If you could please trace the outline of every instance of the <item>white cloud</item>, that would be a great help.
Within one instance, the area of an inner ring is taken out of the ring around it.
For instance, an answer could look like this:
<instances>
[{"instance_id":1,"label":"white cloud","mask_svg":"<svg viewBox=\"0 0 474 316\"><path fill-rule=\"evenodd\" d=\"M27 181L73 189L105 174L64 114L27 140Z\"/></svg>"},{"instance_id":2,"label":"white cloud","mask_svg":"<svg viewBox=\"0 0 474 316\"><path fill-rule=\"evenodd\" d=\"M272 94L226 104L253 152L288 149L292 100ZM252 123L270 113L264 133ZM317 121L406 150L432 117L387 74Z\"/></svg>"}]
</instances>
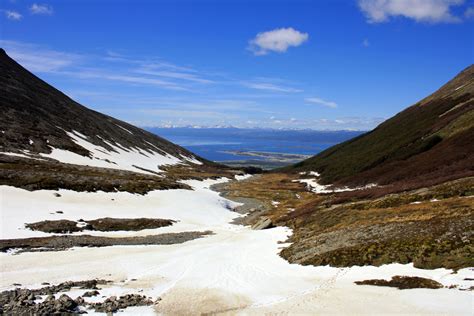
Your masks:
<instances>
[{"instance_id":1,"label":"white cloud","mask_svg":"<svg viewBox=\"0 0 474 316\"><path fill-rule=\"evenodd\" d=\"M313 97L309 98L305 98L305 100L308 104L309 103L320 105L327 107L333 108L337 108L337 103L331 101L327 101L319 98Z\"/></svg>"},{"instance_id":2,"label":"white cloud","mask_svg":"<svg viewBox=\"0 0 474 316\"><path fill-rule=\"evenodd\" d=\"M17 21L21 20L23 16L18 12L9 10L5 10L4 12L6 17L11 20L13 20Z\"/></svg>"},{"instance_id":3,"label":"white cloud","mask_svg":"<svg viewBox=\"0 0 474 316\"><path fill-rule=\"evenodd\" d=\"M30 6L29 11L30 9L31 14L46 15L52 15L54 11L53 12L53 8L49 5L45 4L38 4L34 3L34 4Z\"/></svg>"},{"instance_id":4,"label":"white cloud","mask_svg":"<svg viewBox=\"0 0 474 316\"><path fill-rule=\"evenodd\" d=\"M213 83L213 81L211 80L202 78L194 74L187 73L175 71L155 71L147 69L139 69L135 72L139 73L153 76L169 78L189 81L206 84Z\"/></svg>"},{"instance_id":5,"label":"white cloud","mask_svg":"<svg viewBox=\"0 0 474 316\"><path fill-rule=\"evenodd\" d=\"M368 39L364 39L362 42L362 46L367 47L371 46L370 45L370 43Z\"/></svg>"},{"instance_id":6,"label":"white cloud","mask_svg":"<svg viewBox=\"0 0 474 316\"><path fill-rule=\"evenodd\" d=\"M271 83L263 82L242 82L242 85L252 89L263 90L271 91L276 92L293 93L302 92L302 90L290 87L287 87Z\"/></svg>"},{"instance_id":7,"label":"white cloud","mask_svg":"<svg viewBox=\"0 0 474 316\"><path fill-rule=\"evenodd\" d=\"M10 56L30 71L37 72L53 72L68 66L70 66L82 58L80 55L62 52L45 48L32 44L27 44L19 42L4 40L0 40L0 46L4 48Z\"/></svg>"},{"instance_id":8,"label":"white cloud","mask_svg":"<svg viewBox=\"0 0 474 316\"><path fill-rule=\"evenodd\" d=\"M296 30L290 27L291 28L285 28L275 29L270 31L258 33L255 38L249 41L249 49L256 55L265 55L269 52L272 51L280 53L286 52L289 47L295 47L299 46L303 43L308 40L309 36L307 33L303 33Z\"/></svg>"},{"instance_id":9,"label":"white cloud","mask_svg":"<svg viewBox=\"0 0 474 316\"><path fill-rule=\"evenodd\" d=\"M386 22L392 17L402 16L403 17L412 19L418 22L425 22L436 23L443 22L448 23L461 22L460 18L454 15L451 11L451 7L464 4L464 0L358 0L359 7L366 16L369 23L375 23Z\"/></svg>"},{"instance_id":10,"label":"white cloud","mask_svg":"<svg viewBox=\"0 0 474 316\"><path fill-rule=\"evenodd\" d=\"M73 71L64 71L56 72L57 74L64 75L71 77L83 79L99 79L127 83L135 85L151 85L161 87L171 90L188 91L192 91L185 87L181 86L174 82L140 76L135 76L127 74L116 73L101 69L76 69Z\"/></svg>"}]
</instances>

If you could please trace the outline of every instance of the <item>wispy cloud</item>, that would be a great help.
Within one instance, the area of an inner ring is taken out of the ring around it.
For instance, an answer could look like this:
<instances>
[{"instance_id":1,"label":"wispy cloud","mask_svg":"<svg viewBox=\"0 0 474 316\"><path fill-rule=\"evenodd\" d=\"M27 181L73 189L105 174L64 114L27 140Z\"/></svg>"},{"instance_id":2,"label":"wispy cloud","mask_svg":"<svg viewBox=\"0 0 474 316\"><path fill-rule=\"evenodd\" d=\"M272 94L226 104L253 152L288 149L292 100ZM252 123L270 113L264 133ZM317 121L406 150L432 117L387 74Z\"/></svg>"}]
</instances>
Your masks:
<instances>
[{"instance_id":1,"label":"wispy cloud","mask_svg":"<svg viewBox=\"0 0 474 316\"><path fill-rule=\"evenodd\" d=\"M452 7L462 5L465 0L359 0L358 3L360 10L366 15L368 23L379 23L388 21L392 17L397 17L399 16L412 19L418 22L441 23L439 22L450 23L460 22L461 18L453 14Z\"/></svg>"},{"instance_id":2,"label":"wispy cloud","mask_svg":"<svg viewBox=\"0 0 474 316\"><path fill-rule=\"evenodd\" d=\"M18 21L22 19L23 16L19 12L11 10L5 10L3 11L7 19L8 18L10 20Z\"/></svg>"},{"instance_id":3,"label":"wispy cloud","mask_svg":"<svg viewBox=\"0 0 474 316\"><path fill-rule=\"evenodd\" d=\"M362 41L362 46L365 47L369 47L370 45L370 43L368 39L367 38Z\"/></svg>"},{"instance_id":4,"label":"wispy cloud","mask_svg":"<svg viewBox=\"0 0 474 316\"><path fill-rule=\"evenodd\" d=\"M243 85L251 89L264 90L275 92L293 93L302 92L303 90L298 89L289 87L285 87L270 83L266 83L246 82L242 82L242 86Z\"/></svg>"},{"instance_id":5,"label":"wispy cloud","mask_svg":"<svg viewBox=\"0 0 474 316\"><path fill-rule=\"evenodd\" d=\"M38 15L52 15L54 12L52 6L45 4L39 4L35 3L31 5L29 9L31 14Z\"/></svg>"},{"instance_id":6,"label":"wispy cloud","mask_svg":"<svg viewBox=\"0 0 474 316\"><path fill-rule=\"evenodd\" d=\"M305 101L308 103L320 105L327 107L333 108L337 108L338 107L337 103L331 101L327 101L320 98L315 97L311 97L309 98L305 98Z\"/></svg>"},{"instance_id":7,"label":"wispy cloud","mask_svg":"<svg viewBox=\"0 0 474 316\"><path fill-rule=\"evenodd\" d=\"M93 68L89 69L81 69L73 71L58 71L54 73L71 77L79 78L84 79L98 79L119 82L132 84L137 85L151 85L171 90L186 91L191 92L192 90L176 83L175 82L146 77L141 76L137 76L126 74L120 74L101 69L96 69Z\"/></svg>"},{"instance_id":8,"label":"wispy cloud","mask_svg":"<svg viewBox=\"0 0 474 316\"><path fill-rule=\"evenodd\" d=\"M272 51L275 52L282 53L286 52L289 47L295 47L299 46L308 40L309 36L308 33L303 33L294 29L290 27L291 28L283 28L275 29L270 31L258 33L255 38L249 41L249 48L254 54L258 56L265 55Z\"/></svg>"},{"instance_id":9,"label":"wispy cloud","mask_svg":"<svg viewBox=\"0 0 474 316\"><path fill-rule=\"evenodd\" d=\"M464 12L464 16L467 20L468 19L474 18L474 7L468 7Z\"/></svg>"},{"instance_id":10,"label":"wispy cloud","mask_svg":"<svg viewBox=\"0 0 474 316\"><path fill-rule=\"evenodd\" d=\"M204 87L210 85L224 87L234 86L238 88L244 87L255 90L262 91L267 93L264 97L270 97L276 93L296 93L304 91L294 86L295 84L279 78L258 77L251 79L236 78L222 73L201 71L189 66L176 65L158 58L149 57L145 58L128 56L124 54L111 51L107 51L102 55L91 55L65 52L51 49L40 45L6 40L0 40L0 45L5 48L8 54L29 70L35 72L67 76L72 78L105 80L109 81L126 83L134 85L151 85L165 89L192 92L201 92Z\"/></svg>"},{"instance_id":11,"label":"wispy cloud","mask_svg":"<svg viewBox=\"0 0 474 316\"><path fill-rule=\"evenodd\" d=\"M167 78L176 80L166 80L156 77L157 74L151 74L142 73L126 68L118 68L104 66L101 68L87 66L92 64L95 65L97 60L102 58L98 56L94 56L71 53L54 50L33 44L4 40L0 40L0 45L5 48L8 54L30 71L42 73L48 73L83 79L96 79L127 83L135 85L151 85L171 90L188 91L192 91L192 88L181 83L177 79L206 83L207 81L194 75L168 72L161 72L160 77ZM132 64L140 68L141 64L138 62Z\"/></svg>"},{"instance_id":12,"label":"wispy cloud","mask_svg":"<svg viewBox=\"0 0 474 316\"><path fill-rule=\"evenodd\" d=\"M139 69L135 70L135 72L142 74L150 75L160 77L176 79L195 82L198 83L208 84L214 82L211 80L202 78L194 74L187 73L174 71L156 71L144 68Z\"/></svg>"},{"instance_id":13,"label":"wispy cloud","mask_svg":"<svg viewBox=\"0 0 474 316\"><path fill-rule=\"evenodd\" d=\"M253 89L270 92L271 93L279 92L280 93L296 93L304 91L298 88L292 87L293 83L289 82L289 81L278 78L264 77L258 77L251 80L244 80L238 81L241 85L248 88Z\"/></svg>"},{"instance_id":14,"label":"wispy cloud","mask_svg":"<svg viewBox=\"0 0 474 316\"><path fill-rule=\"evenodd\" d=\"M77 63L82 57L80 55L53 50L32 44L27 44L14 41L0 40L0 45L6 50L9 55L29 70L35 72L51 72L59 70Z\"/></svg>"},{"instance_id":15,"label":"wispy cloud","mask_svg":"<svg viewBox=\"0 0 474 316\"><path fill-rule=\"evenodd\" d=\"M284 78L257 76L250 78L242 78L233 74L203 70L196 66L176 64L155 56L136 56L121 52L105 51L101 54L97 53L89 54L56 50L40 45L4 40L0 40L0 45L5 48L8 54L28 69L36 73L46 74L45 79L55 84L81 103L94 106L94 109L134 122L147 122L147 125L168 125L179 126L194 125L284 128L328 128L353 128L371 125L358 120L341 120L337 122L333 119L324 124L313 119L318 114L318 109L314 106L308 115L308 106L299 108L287 107L292 104L300 104L304 85ZM314 97L307 97L306 103L335 108L337 103Z\"/></svg>"}]
</instances>

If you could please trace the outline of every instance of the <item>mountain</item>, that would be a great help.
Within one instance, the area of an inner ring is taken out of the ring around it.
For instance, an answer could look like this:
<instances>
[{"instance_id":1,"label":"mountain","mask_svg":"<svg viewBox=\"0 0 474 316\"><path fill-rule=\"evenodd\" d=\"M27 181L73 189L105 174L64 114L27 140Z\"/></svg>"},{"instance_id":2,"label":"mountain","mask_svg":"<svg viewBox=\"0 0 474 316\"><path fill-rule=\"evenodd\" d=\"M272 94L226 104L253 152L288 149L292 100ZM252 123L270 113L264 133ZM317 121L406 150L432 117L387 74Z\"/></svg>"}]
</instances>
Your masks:
<instances>
[{"instance_id":1,"label":"mountain","mask_svg":"<svg viewBox=\"0 0 474 316\"><path fill-rule=\"evenodd\" d=\"M280 256L293 263L307 265L344 267L369 265L378 266L394 263L411 264L415 267L425 269L445 268L457 270L474 266L472 251L474 242L474 136L474 66L470 66L434 93L381 124L373 130L335 146L295 165L275 170L243 182L231 183L228 189L230 196L261 201L266 207L252 212L241 221L259 227L286 226L292 228L292 234L287 241L291 244L282 250Z\"/></svg>"},{"instance_id":2,"label":"mountain","mask_svg":"<svg viewBox=\"0 0 474 316\"><path fill-rule=\"evenodd\" d=\"M153 134L124 122L84 107L28 71L8 56L4 50L0 50L0 139L0 183L20 186L31 189L64 187L80 190L129 190L141 192L154 188L174 188L183 186L175 181L169 182L172 175L168 171L173 165L175 170L186 170L187 176L193 173L200 173L218 168L215 164L195 155L187 150ZM141 180L146 182L145 187L134 189ZM169 177L162 177L164 171Z\"/></svg>"},{"instance_id":3,"label":"mountain","mask_svg":"<svg viewBox=\"0 0 474 316\"><path fill-rule=\"evenodd\" d=\"M330 148L313 157L285 169L292 172L315 171L321 174L320 182L341 185L358 186L373 183L390 186L395 190L409 189L442 183L446 181L474 175L474 66L471 65L434 93L381 124L372 131Z\"/></svg>"}]
</instances>

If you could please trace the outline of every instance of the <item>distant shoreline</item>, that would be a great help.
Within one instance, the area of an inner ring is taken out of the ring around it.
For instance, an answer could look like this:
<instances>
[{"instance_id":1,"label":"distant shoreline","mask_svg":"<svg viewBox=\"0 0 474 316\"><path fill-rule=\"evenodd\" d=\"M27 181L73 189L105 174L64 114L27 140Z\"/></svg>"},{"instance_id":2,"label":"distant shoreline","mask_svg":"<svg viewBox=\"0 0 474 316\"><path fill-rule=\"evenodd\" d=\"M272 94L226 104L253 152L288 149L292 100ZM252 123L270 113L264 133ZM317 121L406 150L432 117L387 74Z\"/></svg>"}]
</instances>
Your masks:
<instances>
[{"instance_id":1,"label":"distant shoreline","mask_svg":"<svg viewBox=\"0 0 474 316\"><path fill-rule=\"evenodd\" d=\"M292 153L281 153L277 152L257 151L249 151L231 150L221 152L232 155L239 156L246 156L255 158L256 159L242 160L233 160L215 161L232 167L257 167L266 170L282 167L293 164L311 157L311 155L298 154Z\"/></svg>"},{"instance_id":2,"label":"distant shoreline","mask_svg":"<svg viewBox=\"0 0 474 316\"><path fill-rule=\"evenodd\" d=\"M270 161L296 161L303 160L311 157L311 155L288 153L271 152L263 151L248 151L232 150L222 151L222 152L238 156L243 156L258 157L263 158Z\"/></svg>"}]
</instances>

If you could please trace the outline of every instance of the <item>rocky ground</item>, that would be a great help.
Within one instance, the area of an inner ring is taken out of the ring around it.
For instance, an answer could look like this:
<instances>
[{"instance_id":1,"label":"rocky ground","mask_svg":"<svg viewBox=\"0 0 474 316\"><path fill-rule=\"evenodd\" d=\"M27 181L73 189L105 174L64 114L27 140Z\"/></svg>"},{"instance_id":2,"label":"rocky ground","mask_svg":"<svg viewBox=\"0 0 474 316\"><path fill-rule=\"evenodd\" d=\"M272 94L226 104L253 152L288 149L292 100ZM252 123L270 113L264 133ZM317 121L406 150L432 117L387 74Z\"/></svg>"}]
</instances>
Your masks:
<instances>
[{"instance_id":1,"label":"rocky ground","mask_svg":"<svg viewBox=\"0 0 474 316\"><path fill-rule=\"evenodd\" d=\"M76 232L81 232L85 230L94 231L101 231L105 232L112 231L137 231L147 229L151 229L169 226L173 225L176 221L168 219L140 218L113 218L108 217L91 220L85 220L79 219L78 221L68 220L48 220L32 223L25 224L25 227L36 231L41 231L47 233L55 233L60 234Z\"/></svg>"},{"instance_id":2,"label":"rocky ground","mask_svg":"<svg viewBox=\"0 0 474 316\"><path fill-rule=\"evenodd\" d=\"M391 280L377 279L358 281L354 282L359 285L367 285L380 286L395 287L399 289L412 289L419 288L438 289L443 288L443 285L433 280L425 278L419 277L397 276L393 276Z\"/></svg>"},{"instance_id":3,"label":"rocky ground","mask_svg":"<svg viewBox=\"0 0 474 316\"><path fill-rule=\"evenodd\" d=\"M127 237L108 237L85 235L66 235L28 238L8 239L4 239L0 240L0 251L5 252L12 249L18 250L18 252L45 251L59 251L69 249L73 247L102 247L122 245L122 246L151 245L165 245L178 244L208 235L212 234L212 231L197 232L166 233L156 235Z\"/></svg>"},{"instance_id":4,"label":"rocky ground","mask_svg":"<svg viewBox=\"0 0 474 316\"><path fill-rule=\"evenodd\" d=\"M85 281L74 281L64 282L57 285L47 286L37 289L17 288L13 290L4 291L0 293L0 314L11 315L61 315L86 314L89 309L97 312L114 313L131 306L146 306L155 304L159 301L139 294L129 294L118 297L113 296L105 298L100 302L90 302L86 301L91 297L100 295L99 286L109 283L107 280L89 280ZM73 299L66 294L59 295L58 293L70 291L72 289L83 289L85 293Z\"/></svg>"}]
</instances>

